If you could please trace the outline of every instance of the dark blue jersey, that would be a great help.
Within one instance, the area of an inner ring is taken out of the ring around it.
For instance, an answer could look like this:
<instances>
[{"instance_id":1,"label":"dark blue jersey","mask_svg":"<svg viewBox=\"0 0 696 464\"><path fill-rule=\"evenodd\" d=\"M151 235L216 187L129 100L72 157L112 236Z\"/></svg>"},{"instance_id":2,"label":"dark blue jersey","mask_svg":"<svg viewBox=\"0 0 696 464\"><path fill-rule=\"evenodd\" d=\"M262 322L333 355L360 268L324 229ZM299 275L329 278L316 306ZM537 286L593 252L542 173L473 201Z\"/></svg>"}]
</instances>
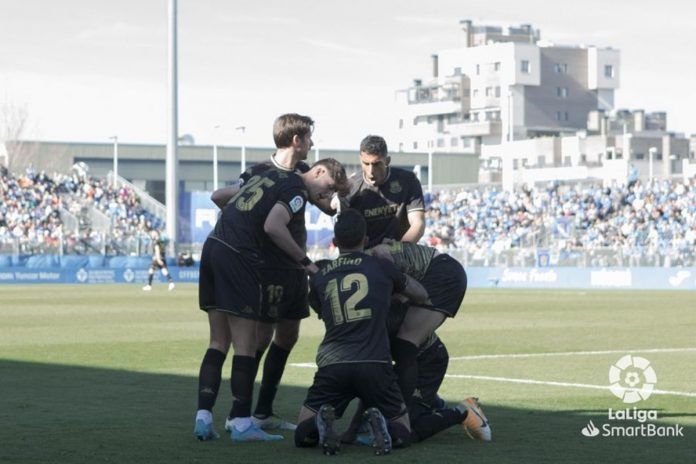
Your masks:
<instances>
[{"instance_id":1,"label":"dark blue jersey","mask_svg":"<svg viewBox=\"0 0 696 464\"><path fill-rule=\"evenodd\" d=\"M368 249L382 242L386 238L400 240L409 227L408 212L424 210L424 203L421 185L414 173L403 169L390 167L386 180L378 186L368 183L362 175L354 181L350 192L346 199L349 207L358 210L367 221Z\"/></svg>"},{"instance_id":2,"label":"dark blue jersey","mask_svg":"<svg viewBox=\"0 0 696 464\"><path fill-rule=\"evenodd\" d=\"M387 331L387 319L393 291L403 291L406 284L406 277L392 263L358 252L343 255L323 266L317 274L312 277L310 284L312 295L309 299L317 302L320 316L324 322L326 330L325 336L318 350L316 362L319 367L339 363L368 362L392 362Z\"/></svg>"},{"instance_id":3,"label":"dark blue jersey","mask_svg":"<svg viewBox=\"0 0 696 464\"><path fill-rule=\"evenodd\" d=\"M225 206L212 234L215 238L224 242L242 254L251 264L269 266L280 268L298 268L302 267L277 246L264 231L264 224L272 208L277 204L283 205L292 218L287 226L298 245L304 249L306 236L304 214L308 194L301 177L293 172L270 168L249 178L234 197Z\"/></svg>"}]
</instances>

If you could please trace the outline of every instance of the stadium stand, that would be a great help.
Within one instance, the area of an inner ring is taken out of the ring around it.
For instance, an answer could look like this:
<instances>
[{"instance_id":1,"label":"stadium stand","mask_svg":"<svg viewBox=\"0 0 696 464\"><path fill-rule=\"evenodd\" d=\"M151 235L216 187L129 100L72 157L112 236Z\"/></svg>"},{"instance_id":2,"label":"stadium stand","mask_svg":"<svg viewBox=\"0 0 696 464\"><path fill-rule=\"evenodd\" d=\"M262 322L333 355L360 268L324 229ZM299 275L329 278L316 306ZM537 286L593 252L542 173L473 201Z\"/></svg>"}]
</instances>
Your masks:
<instances>
[{"instance_id":1,"label":"stadium stand","mask_svg":"<svg viewBox=\"0 0 696 464\"><path fill-rule=\"evenodd\" d=\"M55 174L51 177L42 171L37 173L30 169L23 174L16 176L3 169L0 176L0 253L12 253L22 255L57 254L74 255L118 255L147 254L150 240L147 230L163 228L161 222L142 207L136 194L126 186L114 190L104 179L92 179L78 169L68 174Z\"/></svg>"},{"instance_id":2,"label":"stadium stand","mask_svg":"<svg viewBox=\"0 0 696 464\"><path fill-rule=\"evenodd\" d=\"M534 265L535 256L529 250L544 248L556 255L558 265L585 266L693 266L696 262L694 247L696 243L696 179L687 182L675 181L657 181L647 184L635 181L626 186L603 187L599 185L551 185L545 188L522 189L509 194L497 188L479 188L471 190L448 190L426 195L426 230L423 242L443 250L460 250L459 256L462 261L476 265Z\"/></svg>"},{"instance_id":3,"label":"stadium stand","mask_svg":"<svg viewBox=\"0 0 696 464\"><path fill-rule=\"evenodd\" d=\"M607 187L596 184L551 184L545 187L525 188L508 193L495 186L468 188L450 188L426 194L426 230L422 243L448 252L469 266L539 266L539 250L545 250L551 265L588 267L607 266L695 266L696 260L696 179L686 181L669 180L644 183L635 179L627 185ZM161 221L142 207L136 193L126 185L115 189L104 179L91 178L78 168L69 173L49 175L29 170L16 177L3 168L0 177L0 266L23 265L69 266L68 255L86 256L88 267L110 266L102 257L139 256L150 254L150 239L147 230L163 228ZM30 257L44 254L64 255L56 262Z\"/></svg>"}]
</instances>

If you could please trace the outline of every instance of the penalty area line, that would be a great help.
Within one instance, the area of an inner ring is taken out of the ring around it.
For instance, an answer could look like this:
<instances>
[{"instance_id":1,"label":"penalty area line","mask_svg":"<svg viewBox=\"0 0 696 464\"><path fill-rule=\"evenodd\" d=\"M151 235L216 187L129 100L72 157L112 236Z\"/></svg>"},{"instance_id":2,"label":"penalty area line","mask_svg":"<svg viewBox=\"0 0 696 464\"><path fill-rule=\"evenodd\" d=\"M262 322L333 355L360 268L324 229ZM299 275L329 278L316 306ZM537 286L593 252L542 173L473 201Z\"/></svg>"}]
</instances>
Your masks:
<instances>
[{"instance_id":1,"label":"penalty area line","mask_svg":"<svg viewBox=\"0 0 696 464\"><path fill-rule=\"evenodd\" d=\"M531 353L509 354L489 354L449 357L450 361L465 360L494 359L506 359L525 358L544 357L567 356L589 356L596 355L619 354L646 353L666 353L689 352L696 352L696 347L687 347L685 348L665 348L643 349L621 350L582 351L564 352Z\"/></svg>"},{"instance_id":2,"label":"penalty area line","mask_svg":"<svg viewBox=\"0 0 696 464\"><path fill-rule=\"evenodd\" d=\"M610 390L611 386L588 384L549 381L545 381L530 379L523 379L502 377L456 374L446 374L445 377L450 378L478 380L503 382L521 384L541 385L548 386L605 390ZM653 389L651 394L666 395L689 397L696 397L696 392L685 392L665 390Z\"/></svg>"}]
</instances>

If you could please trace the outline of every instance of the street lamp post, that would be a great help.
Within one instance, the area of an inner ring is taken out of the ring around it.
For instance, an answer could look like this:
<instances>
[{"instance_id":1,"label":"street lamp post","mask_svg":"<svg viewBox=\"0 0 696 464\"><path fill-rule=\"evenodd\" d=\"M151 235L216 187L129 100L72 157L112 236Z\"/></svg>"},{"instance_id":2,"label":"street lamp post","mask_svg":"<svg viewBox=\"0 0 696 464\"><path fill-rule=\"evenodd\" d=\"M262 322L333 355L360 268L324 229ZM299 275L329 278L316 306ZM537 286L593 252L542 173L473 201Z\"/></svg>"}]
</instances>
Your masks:
<instances>
[{"instance_id":1,"label":"street lamp post","mask_svg":"<svg viewBox=\"0 0 696 464\"><path fill-rule=\"evenodd\" d=\"M245 137L245 133L246 127L244 126L240 126L235 128L237 130L241 131L242 140L241 145L241 173L244 173L246 170L246 154Z\"/></svg>"},{"instance_id":2,"label":"street lamp post","mask_svg":"<svg viewBox=\"0 0 696 464\"><path fill-rule=\"evenodd\" d=\"M112 185L115 191L117 187L118 169L118 136L112 136L108 138L113 141L113 172Z\"/></svg>"},{"instance_id":3,"label":"street lamp post","mask_svg":"<svg viewBox=\"0 0 696 464\"><path fill-rule=\"evenodd\" d=\"M652 182L653 178L653 163L654 157L657 151L658 150L654 147L650 147L648 151L649 151L649 181Z\"/></svg>"},{"instance_id":4,"label":"street lamp post","mask_svg":"<svg viewBox=\"0 0 696 464\"><path fill-rule=\"evenodd\" d=\"M217 138L218 130L220 127L220 125L214 125L213 156L213 191L218 190L218 155Z\"/></svg>"}]
</instances>

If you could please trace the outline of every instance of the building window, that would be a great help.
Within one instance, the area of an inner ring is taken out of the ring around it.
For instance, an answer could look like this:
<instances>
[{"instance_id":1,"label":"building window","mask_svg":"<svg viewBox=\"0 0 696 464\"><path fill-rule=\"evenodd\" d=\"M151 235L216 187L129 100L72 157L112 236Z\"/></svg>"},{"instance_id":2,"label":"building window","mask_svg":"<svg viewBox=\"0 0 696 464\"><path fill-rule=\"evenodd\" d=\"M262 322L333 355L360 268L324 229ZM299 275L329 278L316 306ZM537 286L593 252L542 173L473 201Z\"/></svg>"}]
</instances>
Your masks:
<instances>
[{"instance_id":1,"label":"building window","mask_svg":"<svg viewBox=\"0 0 696 464\"><path fill-rule=\"evenodd\" d=\"M562 98L567 98L568 94L568 89L565 87L557 87L557 97Z\"/></svg>"},{"instance_id":2,"label":"building window","mask_svg":"<svg viewBox=\"0 0 696 464\"><path fill-rule=\"evenodd\" d=\"M554 68L555 73L558 74L567 74L567 64L565 63L555 63Z\"/></svg>"},{"instance_id":3,"label":"building window","mask_svg":"<svg viewBox=\"0 0 696 464\"><path fill-rule=\"evenodd\" d=\"M495 96L496 98L500 98L501 94L501 90L500 86L496 86L495 89Z\"/></svg>"},{"instance_id":4,"label":"building window","mask_svg":"<svg viewBox=\"0 0 696 464\"><path fill-rule=\"evenodd\" d=\"M491 87L486 87L485 92L486 97L491 97L493 93L493 88Z\"/></svg>"},{"instance_id":5,"label":"building window","mask_svg":"<svg viewBox=\"0 0 696 464\"><path fill-rule=\"evenodd\" d=\"M464 148L467 148L471 147L471 140L472 139L466 138L462 140L462 144Z\"/></svg>"},{"instance_id":6,"label":"building window","mask_svg":"<svg viewBox=\"0 0 696 464\"><path fill-rule=\"evenodd\" d=\"M471 115L471 120L474 122L478 122L479 120L479 114L475 112L472 112Z\"/></svg>"},{"instance_id":7,"label":"building window","mask_svg":"<svg viewBox=\"0 0 696 464\"><path fill-rule=\"evenodd\" d=\"M478 97L478 89L474 89L473 92L473 97L476 98Z\"/></svg>"},{"instance_id":8,"label":"building window","mask_svg":"<svg viewBox=\"0 0 696 464\"><path fill-rule=\"evenodd\" d=\"M638 160L643 160L645 158L645 154L643 153L635 153L635 159Z\"/></svg>"},{"instance_id":9,"label":"building window","mask_svg":"<svg viewBox=\"0 0 696 464\"><path fill-rule=\"evenodd\" d=\"M399 119L399 129L403 129L404 123L403 119Z\"/></svg>"},{"instance_id":10,"label":"building window","mask_svg":"<svg viewBox=\"0 0 696 464\"><path fill-rule=\"evenodd\" d=\"M500 70L501 63L499 62L495 62L494 65L494 71L499 72Z\"/></svg>"},{"instance_id":11,"label":"building window","mask_svg":"<svg viewBox=\"0 0 696 464\"><path fill-rule=\"evenodd\" d=\"M459 138L457 137L452 137L450 142L452 147L456 147L458 146Z\"/></svg>"},{"instance_id":12,"label":"building window","mask_svg":"<svg viewBox=\"0 0 696 464\"><path fill-rule=\"evenodd\" d=\"M521 63L521 72L527 74L529 74L531 71L530 64L529 60L522 60Z\"/></svg>"},{"instance_id":13,"label":"building window","mask_svg":"<svg viewBox=\"0 0 696 464\"><path fill-rule=\"evenodd\" d=\"M440 148L445 147L445 140L441 138L437 140L437 147Z\"/></svg>"},{"instance_id":14,"label":"building window","mask_svg":"<svg viewBox=\"0 0 696 464\"><path fill-rule=\"evenodd\" d=\"M558 121L568 121L569 116L568 113L568 112L557 111L556 113L556 117Z\"/></svg>"},{"instance_id":15,"label":"building window","mask_svg":"<svg viewBox=\"0 0 696 464\"><path fill-rule=\"evenodd\" d=\"M461 67L455 67L454 71L454 75L456 76L460 76L462 73Z\"/></svg>"},{"instance_id":16,"label":"building window","mask_svg":"<svg viewBox=\"0 0 696 464\"><path fill-rule=\"evenodd\" d=\"M480 75L480 65L478 64L476 64L476 75Z\"/></svg>"},{"instance_id":17,"label":"building window","mask_svg":"<svg viewBox=\"0 0 696 464\"><path fill-rule=\"evenodd\" d=\"M610 79L614 77L614 70L613 65L605 65L604 68L604 75L606 78L610 78Z\"/></svg>"},{"instance_id":18,"label":"building window","mask_svg":"<svg viewBox=\"0 0 696 464\"><path fill-rule=\"evenodd\" d=\"M413 149L416 150L418 149L418 143L419 142L415 141L413 143Z\"/></svg>"}]
</instances>

